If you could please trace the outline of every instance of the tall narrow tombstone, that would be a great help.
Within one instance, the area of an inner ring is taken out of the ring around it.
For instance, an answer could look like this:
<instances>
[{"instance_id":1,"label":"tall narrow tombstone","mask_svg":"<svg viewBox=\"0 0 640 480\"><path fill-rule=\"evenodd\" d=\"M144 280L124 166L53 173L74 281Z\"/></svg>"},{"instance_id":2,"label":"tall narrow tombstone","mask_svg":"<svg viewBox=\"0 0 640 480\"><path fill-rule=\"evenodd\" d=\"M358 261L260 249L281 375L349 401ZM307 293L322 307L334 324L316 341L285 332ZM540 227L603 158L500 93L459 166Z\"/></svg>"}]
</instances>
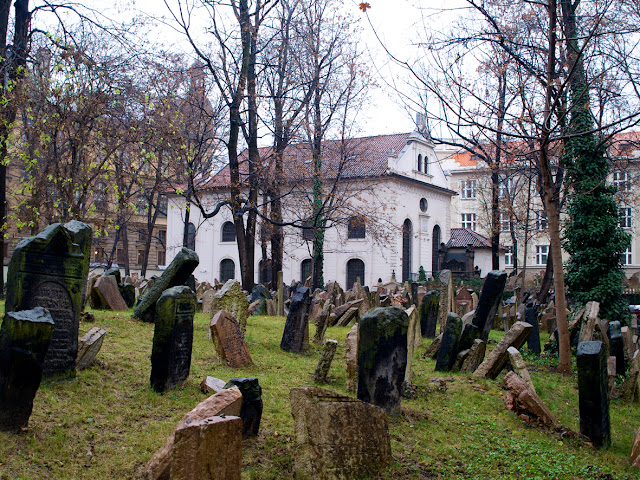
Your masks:
<instances>
[{"instance_id":1,"label":"tall narrow tombstone","mask_svg":"<svg viewBox=\"0 0 640 480\"><path fill-rule=\"evenodd\" d=\"M86 303L87 289L86 290L90 263L92 243L92 228L87 224L76 220L72 220L64 225L64 226L70 234L73 242L79 246L83 254L84 258L82 275L83 281L83 286L81 298L81 303L83 309Z\"/></svg>"},{"instance_id":2,"label":"tall narrow tombstone","mask_svg":"<svg viewBox=\"0 0 640 480\"><path fill-rule=\"evenodd\" d=\"M196 252L183 247L164 271L160 278L156 279L151 288L145 295L139 298L138 303L131 317L148 322L154 322L156 303L164 291L172 287L184 285L189 279L192 273L199 264L199 259Z\"/></svg>"},{"instance_id":3,"label":"tall narrow tombstone","mask_svg":"<svg viewBox=\"0 0 640 480\"><path fill-rule=\"evenodd\" d=\"M26 427L33 408L33 401L41 381L43 364L54 328L54 322L49 312L41 307L37 307L33 309L6 313L0 331L0 431L19 431L21 427Z\"/></svg>"},{"instance_id":4,"label":"tall narrow tombstone","mask_svg":"<svg viewBox=\"0 0 640 480\"><path fill-rule=\"evenodd\" d=\"M440 332L441 334L445 326L448 313L452 311L453 293L453 283L452 274L450 270L445 269L440 271L438 279L440 284L440 299L438 314L438 323L440 326Z\"/></svg>"},{"instance_id":5,"label":"tall narrow tombstone","mask_svg":"<svg viewBox=\"0 0 640 480\"><path fill-rule=\"evenodd\" d=\"M48 309L54 321L54 328L42 371L45 376L55 374L75 376L75 365L78 347L79 321L82 304L82 293L85 283L83 276L85 269L85 259L81 248L73 242L70 232L62 224L56 223L45 228L37 236L28 238L19 243L14 252L9 263L7 278L7 294L5 306L5 312L25 310L41 307Z\"/></svg>"},{"instance_id":6,"label":"tall narrow tombstone","mask_svg":"<svg viewBox=\"0 0 640 480\"><path fill-rule=\"evenodd\" d=\"M277 316L284 316L284 291L283 274L282 270L277 273Z\"/></svg>"},{"instance_id":7,"label":"tall narrow tombstone","mask_svg":"<svg viewBox=\"0 0 640 480\"><path fill-rule=\"evenodd\" d=\"M610 321L607 330L607 334L609 341L609 355L616 357L616 375L625 375L625 363L624 348L621 330L621 325L619 321Z\"/></svg>"},{"instance_id":8,"label":"tall narrow tombstone","mask_svg":"<svg viewBox=\"0 0 640 480\"><path fill-rule=\"evenodd\" d=\"M319 383L326 383L328 379L328 375L332 361L336 351L338 343L336 340L327 339L324 344L323 350L315 371L313 376L315 381Z\"/></svg>"},{"instance_id":9,"label":"tall narrow tombstone","mask_svg":"<svg viewBox=\"0 0 640 480\"><path fill-rule=\"evenodd\" d=\"M505 271L494 270L488 273L483 285L475 313L474 318L472 323L479 329L481 339L486 342L488 339L492 324L500 303L506 282L507 276Z\"/></svg>"},{"instance_id":10,"label":"tall narrow tombstone","mask_svg":"<svg viewBox=\"0 0 640 480\"><path fill-rule=\"evenodd\" d=\"M530 301L525 308L525 321L530 324L533 328L530 336L527 342L527 346L529 350L536 355L540 356L541 352L540 337L538 315L538 309L536 304Z\"/></svg>"},{"instance_id":11,"label":"tall narrow tombstone","mask_svg":"<svg viewBox=\"0 0 640 480\"><path fill-rule=\"evenodd\" d=\"M438 316L438 312L440 300L440 296L439 292L435 290L430 290L423 298L420 308L420 323L422 336L428 338L435 338L436 334L436 328Z\"/></svg>"},{"instance_id":12,"label":"tall narrow tombstone","mask_svg":"<svg viewBox=\"0 0 640 480\"><path fill-rule=\"evenodd\" d=\"M184 286L171 287L163 293L158 300L155 309L155 323L151 361L152 366L150 380L152 388L160 393L170 390L187 379L190 371L193 335L193 321L196 305L195 293L188 287Z\"/></svg>"},{"instance_id":13,"label":"tall narrow tombstone","mask_svg":"<svg viewBox=\"0 0 640 480\"><path fill-rule=\"evenodd\" d=\"M449 313L443 334L442 342L437 357L436 362L435 371L450 371L455 363L458 351L458 344L462 330L462 323L460 317L454 313Z\"/></svg>"},{"instance_id":14,"label":"tall narrow tombstone","mask_svg":"<svg viewBox=\"0 0 640 480\"><path fill-rule=\"evenodd\" d=\"M407 342L408 316L402 309L395 307L373 309L361 318L358 333L358 378L357 397L361 400L381 407L388 413L394 415L399 414L402 389L405 375L407 359Z\"/></svg>"},{"instance_id":15,"label":"tall narrow tombstone","mask_svg":"<svg viewBox=\"0 0 640 480\"><path fill-rule=\"evenodd\" d=\"M261 397L262 389L257 378L253 377L237 377L229 380L224 388L238 387L242 395L242 404L239 416L241 417L243 422L242 431L242 437L245 438L258 435L263 409L263 402Z\"/></svg>"},{"instance_id":16,"label":"tall narrow tombstone","mask_svg":"<svg viewBox=\"0 0 640 480\"><path fill-rule=\"evenodd\" d=\"M355 324L349 332L347 333L345 342L346 346L346 351L345 355L346 363L346 391L357 393L358 371L357 355L358 337L358 324Z\"/></svg>"},{"instance_id":17,"label":"tall narrow tombstone","mask_svg":"<svg viewBox=\"0 0 640 480\"><path fill-rule=\"evenodd\" d=\"M607 448L611 445L610 430L607 361L606 353L601 341L585 341L579 343L577 351L577 359L580 423L580 432L588 437L596 448Z\"/></svg>"},{"instance_id":18,"label":"tall narrow tombstone","mask_svg":"<svg viewBox=\"0 0 640 480\"><path fill-rule=\"evenodd\" d=\"M280 346L281 350L296 353L302 353L304 346L305 335L308 330L308 312L310 305L310 295L308 287L299 287L292 299L289 309Z\"/></svg>"}]
</instances>

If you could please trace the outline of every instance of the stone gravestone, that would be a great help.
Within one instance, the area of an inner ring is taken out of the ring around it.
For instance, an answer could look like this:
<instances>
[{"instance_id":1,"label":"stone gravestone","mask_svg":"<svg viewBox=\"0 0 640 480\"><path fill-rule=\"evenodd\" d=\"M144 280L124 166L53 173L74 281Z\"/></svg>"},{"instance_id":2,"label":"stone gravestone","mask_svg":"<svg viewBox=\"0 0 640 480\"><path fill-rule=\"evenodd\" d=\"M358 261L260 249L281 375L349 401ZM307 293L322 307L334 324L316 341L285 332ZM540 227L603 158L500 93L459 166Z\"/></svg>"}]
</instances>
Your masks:
<instances>
[{"instance_id":1,"label":"stone gravestone","mask_svg":"<svg viewBox=\"0 0 640 480\"><path fill-rule=\"evenodd\" d=\"M7 431L16 432L27 425L32 411L34 398L41 382L44 359L51 340L54 327L54 322L49 312L41 307L37 307L33 309L6 313L0 331L0 431Z\"/></svg>"},{"instance_id":2,"label":"stone gravestone","mask_svg":"<svg viewBox=\"0 0 640 480\"><path fill-rule=\"evenodd\" d=\"M277 316L284 316L284 291L283 274L282 270L277 273L277 313L276 311Z\"/></svg>"},{"instance_id":3,"label":"stone gravestone","mask_svg":"<svg viewBox=\"0 0 640 480\"><path fill-rule=\"evenodd\" d=\"M330 479L354 479L375 476L391 462L391 448L387 417L383 410L375 406L328 390L314 387L291 388L290 399L294 424L294 474L296 479L303 480Z\"/></svg>"},{"instance_id":4,"label":"stone gravestone","mask_svg":"<svg viewBox=\"0 0 640 480\"><path fill-rule=\"evenodd\" d=\"M150 322L154 322L156 303L164 291L172 287L184 285L189 279L192 273L199 263L198 255L193 251L183 247L164 271L160 278L156 279L152 286L146 294L138 299L138 304L134 310L132 317L143 321Z\"/></svg>"},{"instance_id":5,"label":"stone gravestone","mask_svg":"<svg viewBox=\"0 0 640 480\"><path fill-rule=\"evenodd\" d=\"M281 350L299 354L303 351L306 332L308 331L308 312L310 305L310 296L308 287L299 287L292 299L289 309L280 346Z\"/></svg>"},{"instance_id":6,"label":"stone gravestone","mask_svg":"<svg viewBox=\"0 0 640 480\"><path fill-rule=\"evenodd\" d=\"M513 327L509 330L474 372L475 376L481 377L485 376L492 379L496 378L508 360L508 348L513 347L519 350L524 344L530 335L533 326L525 322L516 322Z\"/></svg>"},{"instance_id":7,"label":"stone gravestone","mask_svg":"<svg viewBox=\"0 0 640 480\"><path fill-rule=\"evenodd\" d=\"M256 377L237 377L229 380L224 388L238 387L242 395L242 405L239 415L243 421L242 432L242 438L246 438L258 435L263 408L263 402L261 397L262 389Z\"/></svg>"},{"instance_id":8,"label":"stone gravestone","mask_svg":"<svg viewBox=\"0 0 640 480\"><path fill-rule=\"evenodd\" d=\"M532 332L527 342L528 349L533 353L539 357L541 353L540 336L539 330L538 311L537 305L533 302L529 302L525 309L525 321L531 325L532 325Z\"/></svg>"},{"instance_id":9,"label":"stone gravestone","mask_svg":"<svg viewBox=\"0 0 640 480\"><path fill-rule=\"evenodd\" d=\"M424 296L421 304L420 305L420 323L422 336L428 338L435 338L436 334L436 328L438 317L440 298L439 292L435 290L431 290Z\"/></svg>"},{"instance_id":10,"label":"stone gravestone","mask_svg":"<svg viewBox=\"0 0 640 480\"><path fill-rule=\"evenodd\" d=\"M336 340L328 339L325 342L321 356L313 376L315 381L321 383L326 383L328 380L328 375L332 361L336 351L338 343Z\"/></svg>"},{"instance_id":11,"label":"stone gravestone","mask_svg":"<svg viewBox=\"0 0 640 480\"><path fill-rule=\"evenodd\" d=\"M458 344L462 330L462 323L460 317L454 313L450 313L447 318L447 321L444 330L441 344L436 361L435 371L450 371L455 363L458 350Z\"/></svg>"},{"instance_id":12,"label":"stone gravestone","mask_svg":"<svg viewBox=\"0 0 640 480\"><path fill-rule=\"evenodd\" d=\"M74 375L78 345L79 323L80 313L82 309L82 294L85 283L84 275L87 260L79 246L73 242L70 232L62 225L58 223L44 228L37 236L28 238L20 242L14 251L9 264L7 278L7 293L5 307L6 312L25 310L41 307L48 309L54 322L53 333L45 359L43 370L43 375L59 374Z\"/></svg>"},{"instance_id":13,"label":"stone gravestone","mask_svg":"<svg viewBox=\"0 0 640 480\"><path fill-rule=\"evenodd\" d=\"M346 362L346 384L345 386L347 391L355 393L357 392L358 372L357 355L358 333L358 324L355 324L347 334L345 342L346 350L345 356Z\"/></svg>"},{"instance_id":14,"label":"stone gravestone","mask_svg":"<svg viewBox=\"0 0 640 480\"><path fill-rule=\"evenodd\" d=\"M158 300L155 309L155 323L151 361L152 366L150 380L152 388L160 393L173 388L188 378L190 369L193 334L193 318L195 313L196 303L195 293L188 287L184 286L171 287L163 293Z\"/></svg>"},{"instance_id":15,"label":"stone gravestone","mask_svg":"<svg viewBox=\"0 0 640 480\"><path fill-rule=\"evenodd\" d=\"M236 368L250 366L253 362L246 345L243 339L237 322L233 316L222 310L214 314L210 323L210 327L211 337L220 360L226 363L229 367Z\"/></svg>"},{"instance_id":16,"label":"stone gravestone","mask_svg":"<svg viewBox=\"0 0 640 480\"><path fill-rule=\"evenodd\" d=\"M267 315L267 309L266 300L272 300L272 297L270 293L267 288L262 285L256 285L253 289L250 296L249 301L251 303L258 301L260 302L251 315L258 315L262 316Z\"/></svg>"},{"instance_id":17,"label":"stone gravestone","mask_svg":"<svg viewBox=\"0 0 640 480\"><path fill-rule=\"evenodd\" d=\"M101 348L106 331L103 329L98 327L94 327L79 340L78 354L76 362L76 368L79 370L83 369L89 366L95 358Z\"/></svg>"},{"instance_id":18,"label":"stone gravestone","mask_svg":"<svg viewBox=\"0 0 640 480\"><path fill-rule=\"evenodd\" d=\"M206 313L215 313L221 309L231 314L237 320L243 339L245 334L247 322L249 302L238 280L230 279L224 285L221 289L213 294L210 305L210 311L202 310Z\"/></svg>"},{"instance_id":19,"label":"stone gravestone","mask_svg":"<svg viewBox=\"0 0 640 480\"><path fill-rule=\"evenodd\" d=\"M189 480L240 480L242 469L242 420L236 416L216 416L194 421L175 429L170 474L170 479Z\"/></svg>"},{"instance_id":20,"label":"stone gravestone","mask_svg":"<svg viewBox=\"0 0 640 480\"><path fill-rule=\"evenodd\" d=\"M110 275L104 275L97 279L94 286L94 290L99 296L103 304L108 309L115 311L127 311L129 309L119 290L115 277Z\"/></svg>"},{"instance_id":21,"label":"stone gravestone","mask_svg":"<svg viewBox=\"0 0 640 480\"><path fill-rule=\"evenodd\" d=\"M625 361L624 348L621 330L621 325L619 321L610 321L608 326L607 333L609 340L609 355L616 357L616 375L620 375L625 376Z\"/></svg>"},{"instance_id":22,"label":"stone gravestone","mask_svg":"<svg viewBox=\"0 0 640 480\"><path fill-rule=\"evenodd\" d=\"M407 343L408 315L399 307L376 308L364 315L361 320L358 332L358 380L357 395L358 399L382 407L388 414L396 415L400 413L400 402L407 362Z\"/></svg>"},{"instance_id":23,"label":"stone gravestone","mask_svg":"<svg viewBox=\"0 0 640 480\"><path fill-rule=\"evenodd\" d=\"M472 309L472 299L469 290L463 287L459 291L454 300L455 306L455 312L461 317L465 314Z\"/></svg>"},{"instance_id":24,"label":"stone gravestone","mask_svg":"<svg viewBox=\"0 0 640 480\"><path fill-rule=\"evenodd\" d=\"M87 224L76 220L72 220L64 225L70 235L73 242L79 246L83 254L85 260L83 267L82 277L84 281L82 289L81 303L83 309L85 305L87 297L87 282L89 270L92 244L92 228Z\"/></svg>"},{"instance_id":25,"label":"stone gravestone","mask_svg":"<svg viewBox=\"0 0 640 480\"><path fill-rule=\"evenodd\" d=\"M585 341L579 343L577 351L577 359L580 423L580 433L589 437L596 448L607 448L611 444L609 410L607 360L603 343L599 341Z\"/></svg>"}]
</instances>

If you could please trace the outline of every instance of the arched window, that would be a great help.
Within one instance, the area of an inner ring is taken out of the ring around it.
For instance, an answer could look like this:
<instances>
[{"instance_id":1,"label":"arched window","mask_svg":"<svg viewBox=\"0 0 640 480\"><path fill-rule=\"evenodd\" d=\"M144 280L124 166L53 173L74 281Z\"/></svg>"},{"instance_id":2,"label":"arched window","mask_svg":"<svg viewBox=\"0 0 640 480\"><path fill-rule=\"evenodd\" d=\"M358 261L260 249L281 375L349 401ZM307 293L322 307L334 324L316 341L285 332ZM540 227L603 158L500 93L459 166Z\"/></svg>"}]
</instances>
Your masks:
<instances>
[{"instance_id":1,"label":"arched window","mask_svg":"<svg viewBox=\"0 0 640 480\"><path fill-rule=\"evenodd\" d=\"M410 275L411 277L412 249L412 223L409 219L405 219L403 226L403 235L402 258L402 281L411 280Z\"/></svg>"},{"instance_id":2,"label":"arched window","mask_svg":"<svg viewBox=\"0 0 640 480\"><path fill-rule=\"evenodd\" d=\"M355 216L348 219L348 239L364 239L366 234L366 230L365 221L364 217L360 216Z\"/></svg>"},{"instance_id":3,"label":"arched window","mask_svg":"<svg viewBox=\"0 0 640 480\"><path fill-rule=\"evenodd\" d=\"M266 260L260 260L259 265L259 283L263 285L271 284L272 280L272 274L271 263L269 260L265 261Z\"/></svg>"},{"instance_id":4,"label":"arched window","mask_svg":"<svg viewBox=\"0 0 640 480\"><path fill-rule=\"evenodd\" d=\"M186 248L193 250L195 250L196 238L196 228L194 224L190 222L188 225L187 239L187 243Z\"/></svg>"},{"instance_id":5,"label":"arched window","mask_svg":"<svg viewBox=\"0 0 640 480\"><path fill-rule=\"evenodd\" d=\"M346 288L351 290L357 279L359 278L362 285L364 285L365 281L365 265L363 261L359 259L350 259L347 263L347 271Z\"/></svg>"},{"instance_id":6,"label":"arched window","mask_svg":"<svg viewBox=\"0 0 640 480\"><path fill-rule=\"evenodd\" d=\"M222 229L221 242L236 242L235 226L232 222L228 221L223 224Z\"/></svg>"},{"instance_id":7,"label":"arched window","mask_svg":"<svg viewBox=\"0 0 640 480\"><path fill-rule=\"evenodd\" d=\"M306 259L301 262L301 281L304 283L308 277L309 278L312 274L312 260L310 259Z\"/></svg>"},{"instance_id":8,"label":"arched window","mask_svg":"<svg viewBox=\"0 0 640 480\"><path fill-rule=\"evenodd\" d=\"M421 172L423 171L423 158L421 154L419 154L418 157L418 171Z\"/></svg>"},{"instance_id":9,"label":"arched window","mask_svg":"<svg viewBox=\"0 0 640 480\"><path fill-rule=\"evenodd\" d=\"M232 259L223 259L220 263L220 281L224 283L225 282L230 279L235 279L235 265Z\"/></svg>"},{"instance_id":10,"label":"arched window","mask_svg":"<svg viewBox=\"0 0 640 480\"><path fill-rule=\"evenodd\" d=\"M439 257L439 248L441 240L441 230L439 225L435 225L433 229L432 240L432 272L436 272L440 270Z\"/></svg>"}]
</instances>

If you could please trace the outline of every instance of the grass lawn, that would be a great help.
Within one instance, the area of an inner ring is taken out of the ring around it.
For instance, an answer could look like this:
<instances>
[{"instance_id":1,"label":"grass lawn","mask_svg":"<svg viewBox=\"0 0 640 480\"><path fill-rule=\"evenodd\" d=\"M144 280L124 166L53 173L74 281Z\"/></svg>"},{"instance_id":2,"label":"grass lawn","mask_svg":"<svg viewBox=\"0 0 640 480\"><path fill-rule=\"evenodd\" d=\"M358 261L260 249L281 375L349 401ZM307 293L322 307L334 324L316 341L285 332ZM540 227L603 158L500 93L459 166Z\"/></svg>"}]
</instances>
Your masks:
<instances>
[{"instance_id":1,"label":"grass lawn","mask_svg":"<svg viewBox=\"0 0 640 480\"><path fill-rule=\"evenodd\" d=\"M38 392L28 428L18 435L0 433L0 479L136 479L152 453L162 445L181 416L207 396L199 391L199 382L208 374L225 380L238 376L257 376L263 389L264 409L259 437L243 442L243 479L279 479L292 477L293 425L289 402L289 389L310 384L321 349L313 345L306 355L288 354L279 349L285 319L273 317L249 317L247 341L255 366L233 370L215 362L213 344L207 339L208 315L196 314L191 375L183 385L160 396L149 387L150 361L153 325L131 320L128 313L94 311L97 322L81 324L81 335L94 326L106 327L108 333L95 363L71 381L43 382ZM611 408L613 446L608 451L597 451L579 441L529 427L505 408L501 384L504 373L495 381L473 378L466 374L434 374L435 361L420 358L427 341L414 355L414 392L403 401L403 417L390 419L394 463L385 471L380 472L378 479L448 478L605 479L638 479L640 472L627 464L636 428L640 427L640 406L613 399ZM551 372L551 363L526 356L536 389L564 426L579 431L577 376L563 377ZM330 374L333 383L325 387L345 394L344 338L349 328L329 327L327 337L340 341ZM492 338L500 338L502 332L492 332Z\"/></svg>"}]
</instances>

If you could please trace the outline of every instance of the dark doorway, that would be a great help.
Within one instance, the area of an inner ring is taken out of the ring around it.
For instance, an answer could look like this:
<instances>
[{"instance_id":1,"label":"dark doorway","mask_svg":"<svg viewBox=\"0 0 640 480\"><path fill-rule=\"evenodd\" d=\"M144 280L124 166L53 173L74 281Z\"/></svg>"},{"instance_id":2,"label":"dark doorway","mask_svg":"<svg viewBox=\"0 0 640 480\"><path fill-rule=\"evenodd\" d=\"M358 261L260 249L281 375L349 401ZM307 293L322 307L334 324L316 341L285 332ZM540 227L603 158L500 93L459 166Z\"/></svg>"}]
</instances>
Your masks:
<instances>
[{"instance_id":1,"label":"dark doorway","mask_svg":"<svg viewBox=\"0 0 640 480\"><path fill-rule=\"evenodd\" d=\"M347 274L346 289L351 289L355 283L358 278L363 286L365 283L365 266L363 261L359 259L352 259L347 262Z\"/></svg>"}]
</instances>

